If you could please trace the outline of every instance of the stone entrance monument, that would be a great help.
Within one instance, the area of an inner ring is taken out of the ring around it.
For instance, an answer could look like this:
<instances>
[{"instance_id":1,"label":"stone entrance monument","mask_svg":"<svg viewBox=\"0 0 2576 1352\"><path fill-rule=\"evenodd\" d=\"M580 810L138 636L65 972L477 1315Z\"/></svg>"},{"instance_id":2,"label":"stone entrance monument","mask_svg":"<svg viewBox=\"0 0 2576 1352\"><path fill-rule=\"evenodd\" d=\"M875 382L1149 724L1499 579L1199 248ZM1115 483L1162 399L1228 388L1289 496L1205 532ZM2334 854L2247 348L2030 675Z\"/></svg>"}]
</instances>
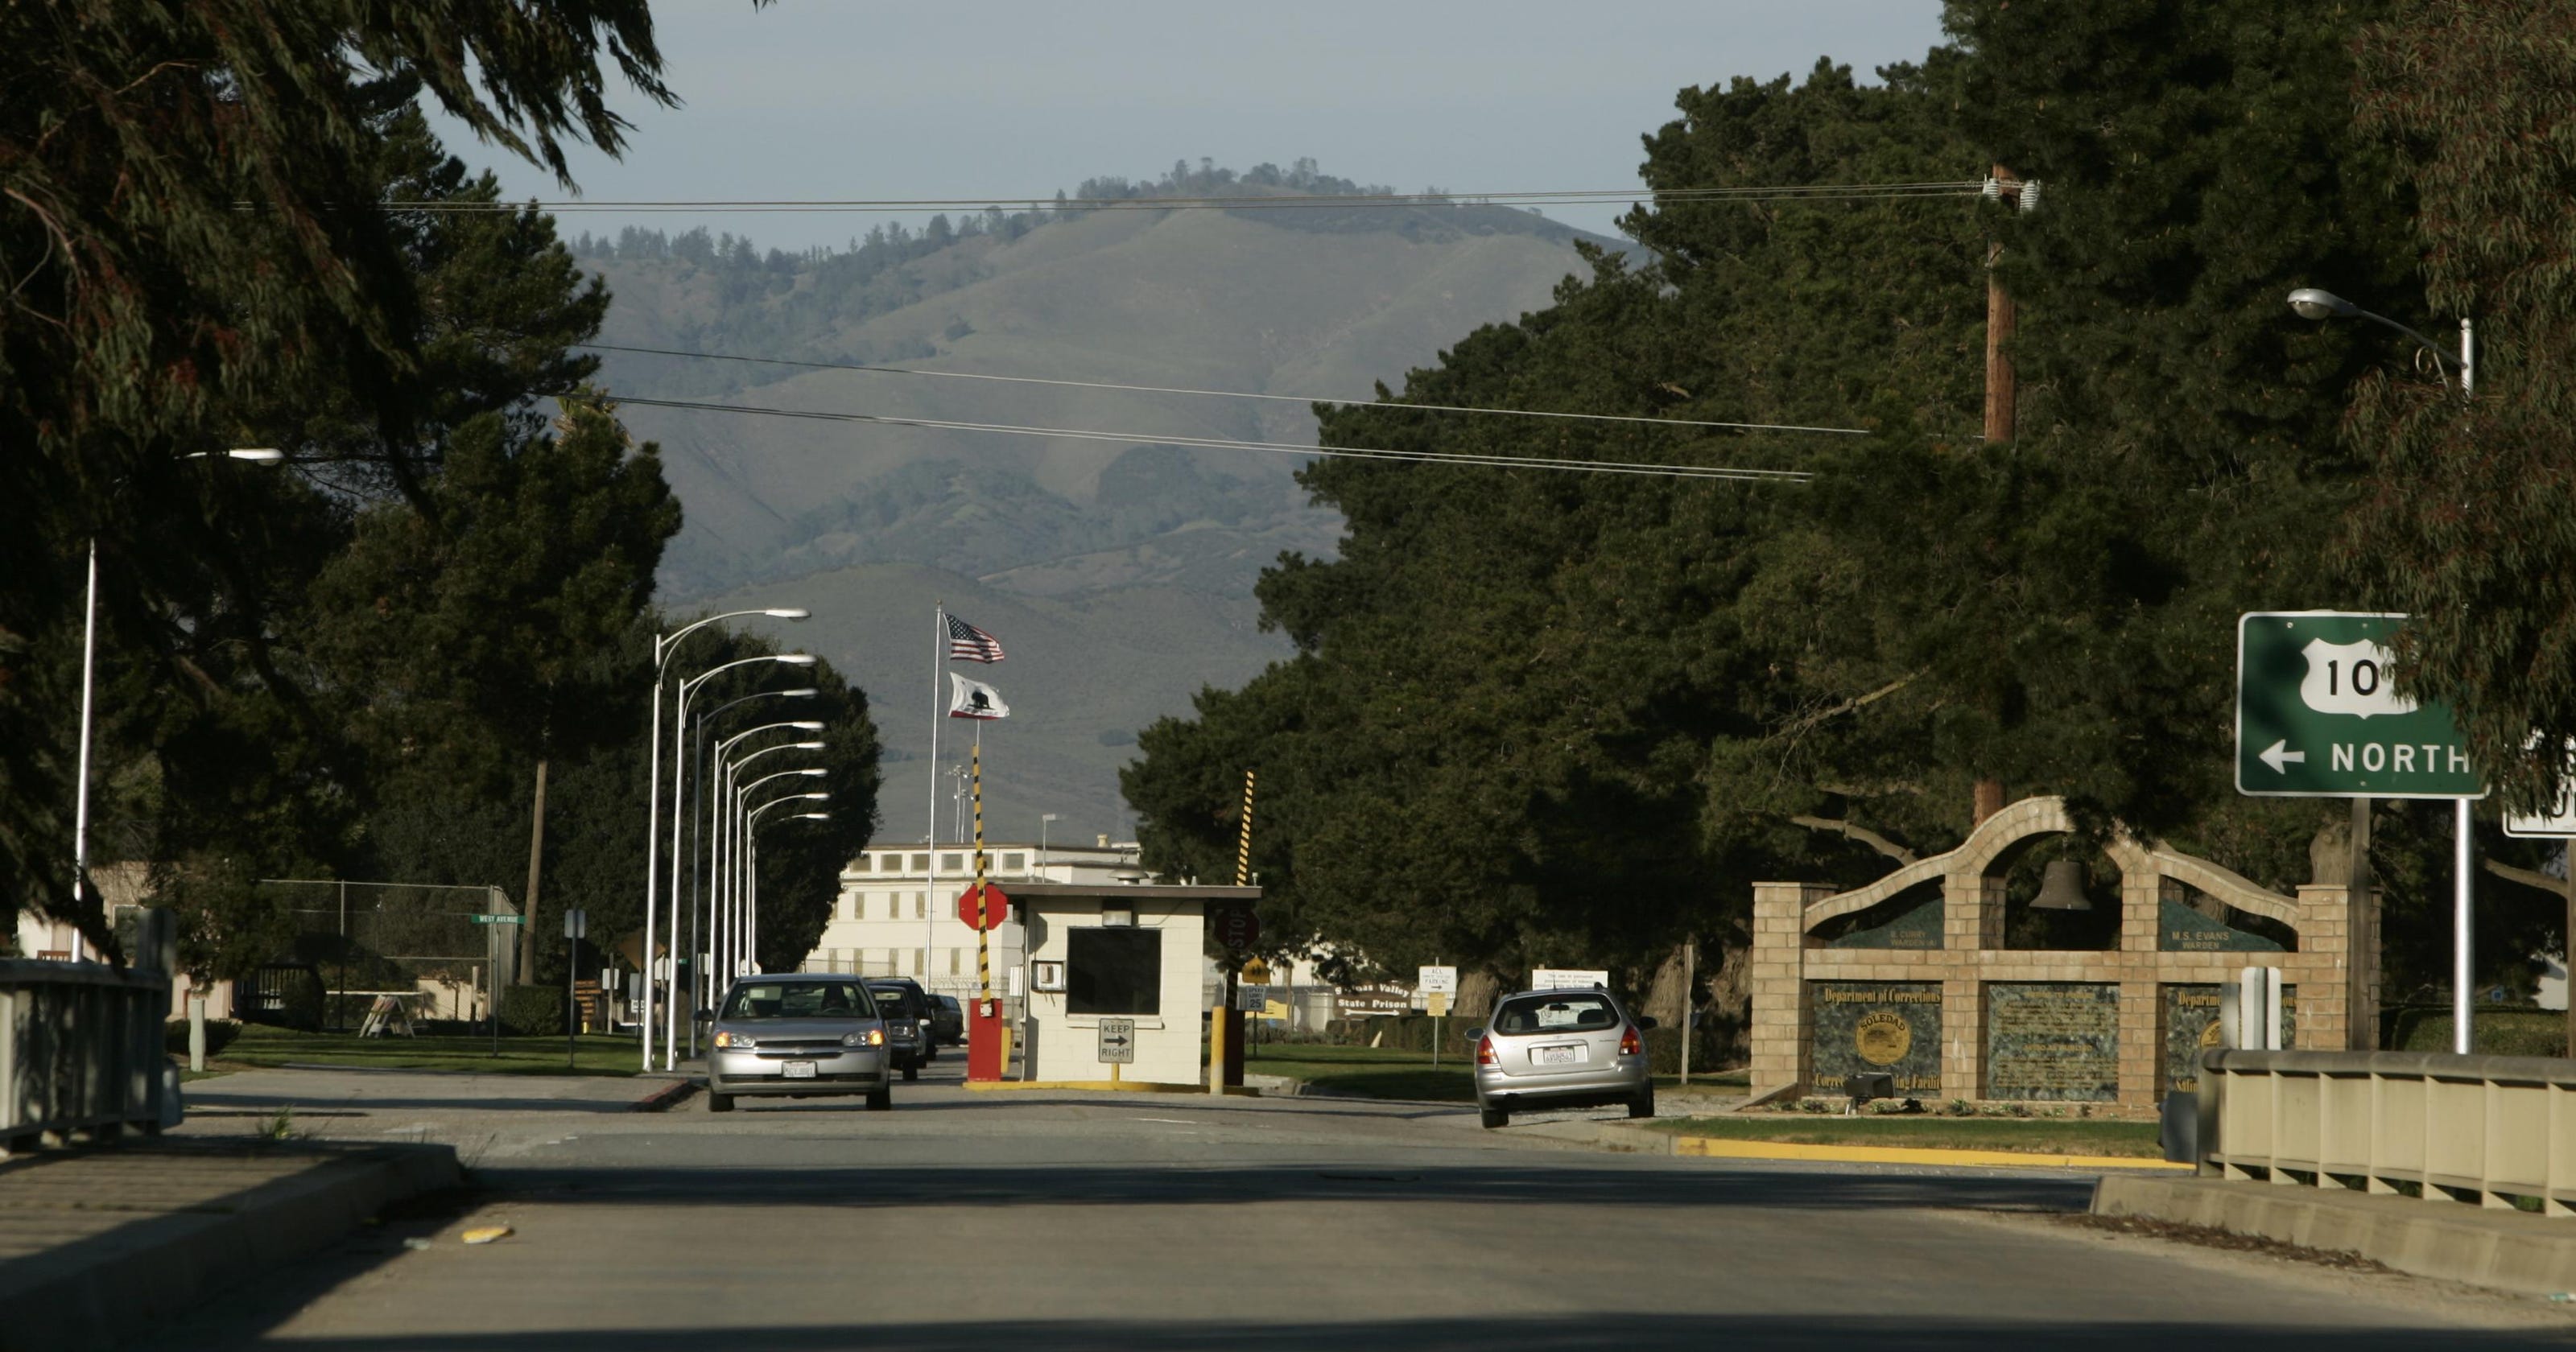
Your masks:
<instances>
[{"instance_id":1,"label":"stone entrance monument","mask_svg":"<svg viewBox=\"0 0 2576 1352\"><path fill-rule=\"evenodd\" d=\"M2121 879L2116 948L2067 951L2005 948L2005 871L2012 856L2032 838L2073 830L2062 799L2038 796L2008 806L1981 824L1957 850L1904 866L1848 893L1796 882L1755 884L1752 986L1752 1084L1756 1095L1807 1087L1831 1090L1856 1071L1889 1072L1900 1095L1921 1098L2151 1104L2165 1091L2193 1088L2201 1048L2215 1044L2219 986L2246 965L2277 966L2288 994L2285 1035L2300 1049L2346 1049L2348 1028L2375 1034L2377 1011L2369 984L2349 981L2348 944L2369 926L2353 927L2345 886L2302 886L2295 898L2266 890L2216 864L2122 835L2105 848ZM2189 905L2194 892L2228 910L2275 921L2293 937L2288 943Z\"/></svg>"}]
</instances>

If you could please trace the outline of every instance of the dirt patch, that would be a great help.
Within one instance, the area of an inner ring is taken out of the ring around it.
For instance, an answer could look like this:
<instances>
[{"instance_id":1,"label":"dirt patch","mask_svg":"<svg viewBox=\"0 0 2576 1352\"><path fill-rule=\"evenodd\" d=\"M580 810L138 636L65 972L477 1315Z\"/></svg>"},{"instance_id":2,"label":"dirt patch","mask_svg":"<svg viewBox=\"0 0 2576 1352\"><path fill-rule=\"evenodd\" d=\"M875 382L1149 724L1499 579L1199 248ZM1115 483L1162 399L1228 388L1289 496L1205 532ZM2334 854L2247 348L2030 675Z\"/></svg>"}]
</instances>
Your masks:
<instances>
[{"instance_id":1,"label":"dirt patch","mask_svg":"<svg viewBox=\"0 0 2576 1352\"><path fill-rule=\"evenodd\" d=\"M2080 1213L2049 1216L2053 1223L2120 1234L2160 1239L2217 1249L2251 1253L2356 1273L2391 1273L2395 1270L2354 1252L2311 1248L2260 1236L2246 1235L2211 1227L2133 1216L2108 1216Z\"/></svg>"}]
</instances>

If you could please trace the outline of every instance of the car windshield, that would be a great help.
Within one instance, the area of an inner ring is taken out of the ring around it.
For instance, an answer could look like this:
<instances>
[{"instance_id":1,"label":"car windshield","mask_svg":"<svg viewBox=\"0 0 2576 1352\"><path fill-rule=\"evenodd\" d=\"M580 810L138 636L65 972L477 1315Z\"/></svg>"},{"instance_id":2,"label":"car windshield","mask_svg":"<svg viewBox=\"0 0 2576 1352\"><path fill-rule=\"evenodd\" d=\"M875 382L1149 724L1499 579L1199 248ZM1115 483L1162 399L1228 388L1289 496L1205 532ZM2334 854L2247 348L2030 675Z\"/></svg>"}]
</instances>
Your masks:
<instances>
[{"instance_id":1,"label":"car windshield","mask_svg":"<svg viewBox=\"0 0 2576 1352\"><path fill-rule=\"evenodd\" d=\"M865 988L851 981L803 981L788 980L744 983L733 990L720 1016L729 1021L782 1018L858 1019L876 1017L876 1008Z\"/></svg>"},{"instance_id":2,"label":"car windshield","mask_svg":"<svg viewBox=\"0 0 2576 1352\"><path fill-rule=\"evenodd\" d=\"M1528 1035L1602 1031L1624 1022L1613 1004L1603 995L1584 993L1551 993L1518 997L1505 1002L1493 1021L1492 1032L1505 1035Z\"/></svg>"}]
</instances>

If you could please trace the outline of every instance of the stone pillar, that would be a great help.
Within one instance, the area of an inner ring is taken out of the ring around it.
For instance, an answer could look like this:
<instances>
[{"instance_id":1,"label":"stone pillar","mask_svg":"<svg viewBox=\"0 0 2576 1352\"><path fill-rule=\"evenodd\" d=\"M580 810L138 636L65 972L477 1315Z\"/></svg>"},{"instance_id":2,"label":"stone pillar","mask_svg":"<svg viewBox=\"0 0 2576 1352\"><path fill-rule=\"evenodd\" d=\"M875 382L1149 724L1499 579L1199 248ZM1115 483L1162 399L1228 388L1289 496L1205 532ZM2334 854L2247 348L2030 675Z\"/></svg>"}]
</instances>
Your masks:
<instances>
[{"instance_id":1,"label":"stone pillar","mask_svg":"<svg viewBox=\"0 0 2576 1352\"><path fill-rule=\"evenodd\" d=\"M1984 1011L1982 985L1971 966L1969 975L1946 977L1942 982L1942 1093L1945 1098L1975 1101L1984 1097L1983 1071L1985 1058Z\"/></svg>"},{"instance_id":2,"label":"stone pillar","mask_svg":"<svg viewBox=\"0 0 2576 1352\"><path fill-rule=\"evenodd\" d=\"M2124 1105L2145 1106L2156 1103L2163 1054L2160 984L2150 972L2146 980L2121 980L2118 989L2118 1101Z\"/></svg>"},{"instance_id":3,"label":"stone pillar","mask_svg":"<svg viewBox=\"0 0 2576 1352\"><path fill-rule=\"evenodd\" d=\"M1808 1009L1803 977L1803 951L1806 941L1802 918L1804 907L1833 893L1828 886L1789 882L1754 883L1751 980L1750 1085L1755 1096L1804 1085L1808 1078L1806 1059Z\"/></svg>"},{"instance_id":4,"label":"stone pillar","mask_svg":"<svg viewBox=\"0 0 2576 1352\"><path fill-rule=\"evenodd\" d=\"M2376 1017L2357 1043L2352 1017L2348 887L2310 884L2297 887L2300 915L2297 925L2299 952L2284 958L2284 980L2297 984L2295 1048L2302 1050L2367 1049L2376 1039Z\"/></svg>"}]
</instances>

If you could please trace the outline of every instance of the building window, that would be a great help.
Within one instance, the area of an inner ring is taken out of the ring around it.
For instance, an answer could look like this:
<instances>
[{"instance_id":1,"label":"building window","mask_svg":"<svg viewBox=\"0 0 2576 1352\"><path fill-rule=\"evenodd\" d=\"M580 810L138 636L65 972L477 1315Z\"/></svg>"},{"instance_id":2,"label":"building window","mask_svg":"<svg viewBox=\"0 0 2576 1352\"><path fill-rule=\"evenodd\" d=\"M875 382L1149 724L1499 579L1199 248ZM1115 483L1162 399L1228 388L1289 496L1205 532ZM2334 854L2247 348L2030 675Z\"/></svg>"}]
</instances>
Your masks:
<instances>
[{"instance_id":1,"label":"building window","mask_svg":"<svg viewBox=\"0 0 2576 1352\"><path fill-rule=\"evenodd\" d=\"M875 856L864 854L855 859L851 872L867 872L872 871L875 865Z\"/></svg>"},{"instance_id":2,"label":"building window","mask_svg":"<svg viewBox=\"0 0 2576 1352\"><path fill-rule=\"evenodd\" d=\"M952 976L961 975L961 963L962 949L952 947L949 952L948 974Z\"/></svg>"},{"instance_id":3,"label":"building window","mask_svg":"<svg viewBox=\"0 0 2576 1352\"><path fill-rule=\"evenodd\" d=\"M915 892L914 897L915 910L914 919L928 919L926 892Z\"/></svg>"},{"instance_id":4,"label":"building window","mask_svg":"<svg viewBox=\"0 0 2576 1352\"><path fill-rule=\"evenodd\" d=\"M1067 1012L1076 1015L1150 1015L1159 1014L1162 934L1159 929L1074 928L1067 932Z\"/></svg>"},{"instance_id":5,"label":"building window","mask_svg":"<svg viewBox=\"0 0 2576 1352\"><path fill-rule=\"evenodd\" d=\"M910 871L917 873L927 873L929 868L929 854L915 854L910 857Z\"/></svg>"},{"instance_id":6,"label":"building window","mask_svg":"<svg viewBox=\"0 0 2576 1352\"><path fill-rule=\"evenodd\" d=\"M1022 852L1013 852L1003 855L1001 867L1006 871L1013 872L1025 871L1026 867L1027 855Z\"/></svg>"},{"instance_id":7,"label":"building window","mask_svg":"<svg viewBox=\"0 0 2576 1352\"><path fill-rule=\"evenodd\" d=\"M941 855L941 871L945 873L961 872L965 866L964 855L951 853Z\"/></svg>"}]
</instances>

